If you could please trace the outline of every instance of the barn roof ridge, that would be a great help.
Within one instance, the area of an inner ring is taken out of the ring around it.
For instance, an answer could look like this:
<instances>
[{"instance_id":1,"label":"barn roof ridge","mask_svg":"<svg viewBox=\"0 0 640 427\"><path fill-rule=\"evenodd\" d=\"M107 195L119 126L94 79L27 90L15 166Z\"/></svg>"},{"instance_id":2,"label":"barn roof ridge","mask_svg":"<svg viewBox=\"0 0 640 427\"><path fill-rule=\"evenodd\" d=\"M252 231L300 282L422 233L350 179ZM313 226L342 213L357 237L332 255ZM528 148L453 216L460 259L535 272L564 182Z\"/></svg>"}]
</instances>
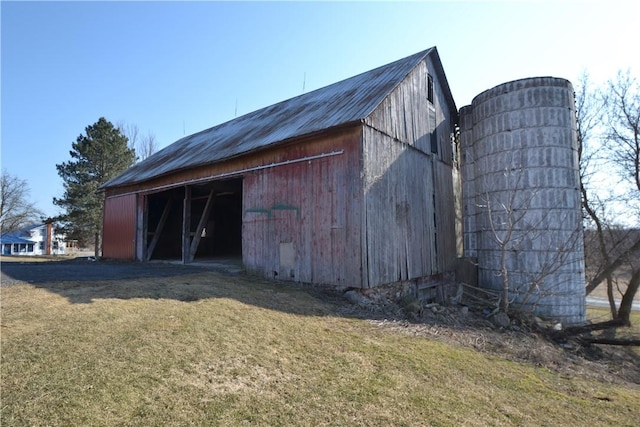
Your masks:
<instances>
[{"instance_id":1,"label":"barn roof ridge","mask_svg":"<svg viewBox=\"0 0 640 427\"><path fill-rule=\"evenodd\" d=\"M437 59L438 72L443 74L435 46L422 51L331 84L267 106L187 136L176 141L103 184L100 189L136 184L180 170L215 163L283 142L363 120L373 112L378 106L424 58L434 53Z\"/></svg>"}]
</instances>

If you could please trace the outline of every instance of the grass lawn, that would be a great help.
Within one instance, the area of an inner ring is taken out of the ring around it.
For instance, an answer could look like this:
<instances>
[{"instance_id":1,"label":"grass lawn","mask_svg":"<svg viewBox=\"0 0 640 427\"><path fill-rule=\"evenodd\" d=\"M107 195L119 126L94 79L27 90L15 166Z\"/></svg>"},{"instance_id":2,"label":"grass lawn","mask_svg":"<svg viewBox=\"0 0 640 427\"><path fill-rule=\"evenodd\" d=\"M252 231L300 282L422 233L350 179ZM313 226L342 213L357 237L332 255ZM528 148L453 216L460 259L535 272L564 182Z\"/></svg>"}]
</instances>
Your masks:
<instances>
[{"instance_id":1,"label":"grass lawn","mask_svg":"<svg viewBox=\"0 0 640 427\"><path fill-rule=\"evenodd\" d=\"M206 272L186 276L103 282L57 283L44 286L20 285L1 288L1 426L77 426L152 425L175 426L210 425L400 426L405 425L636 426L640 417L640 385L630 383L601 381L587 376L559 374L548 369L507 360L460 346L384 329L363 320L342 315L338 306L294 286L271 283L245 277Z\"/></svg>"}]
</instances>

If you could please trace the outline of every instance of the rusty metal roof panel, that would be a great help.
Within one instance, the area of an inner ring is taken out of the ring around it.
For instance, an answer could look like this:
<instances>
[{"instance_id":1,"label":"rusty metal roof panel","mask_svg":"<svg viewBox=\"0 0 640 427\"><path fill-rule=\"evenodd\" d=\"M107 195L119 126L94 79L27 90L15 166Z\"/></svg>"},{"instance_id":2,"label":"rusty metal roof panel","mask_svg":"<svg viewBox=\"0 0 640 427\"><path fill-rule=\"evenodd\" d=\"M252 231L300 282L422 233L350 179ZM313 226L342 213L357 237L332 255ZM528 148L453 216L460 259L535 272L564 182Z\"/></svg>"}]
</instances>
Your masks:
<instances>
[{"instance_id":1,"label":"rusty metal roof panel","mask_svg":"<svg viewBox=\"0 0 640 427\"><path fill-rule=\"evenodd\" d=\"M179 170L210 164L247 153L288 140L362 120L368 116L376 107L407 75L419 63L436 48L432 48L375 69L302 95L268 106L216 126L182 138L125 171L120 175L105 183L102 188L117 187L141 182Z\"/></svg>"}]
</instances>

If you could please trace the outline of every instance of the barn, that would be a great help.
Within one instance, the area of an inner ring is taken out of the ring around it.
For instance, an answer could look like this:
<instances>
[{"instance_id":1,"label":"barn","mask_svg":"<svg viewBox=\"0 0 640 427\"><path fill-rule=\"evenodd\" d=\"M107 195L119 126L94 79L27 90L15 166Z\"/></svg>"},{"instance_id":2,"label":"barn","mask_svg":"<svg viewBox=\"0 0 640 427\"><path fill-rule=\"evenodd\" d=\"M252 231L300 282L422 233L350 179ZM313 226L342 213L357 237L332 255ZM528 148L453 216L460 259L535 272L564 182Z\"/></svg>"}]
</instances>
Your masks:
<instances>
[{"instance_id":1,"label":"barn","mask_svg":"<svg viewBox=\"0 0 640 427\"><path fill-rule=\"evenodd\" d=\"M368 288L401 281L423 278L450 271L457 256L455 192L457 177L454 135L458 114L436 47L432 48L314 91L278 103L180 139L104 184L103 257L139 261L178 260L184 263L234 257L239 258L246 269L271 278L311 283Z\"/></svg>"}]
</instances>

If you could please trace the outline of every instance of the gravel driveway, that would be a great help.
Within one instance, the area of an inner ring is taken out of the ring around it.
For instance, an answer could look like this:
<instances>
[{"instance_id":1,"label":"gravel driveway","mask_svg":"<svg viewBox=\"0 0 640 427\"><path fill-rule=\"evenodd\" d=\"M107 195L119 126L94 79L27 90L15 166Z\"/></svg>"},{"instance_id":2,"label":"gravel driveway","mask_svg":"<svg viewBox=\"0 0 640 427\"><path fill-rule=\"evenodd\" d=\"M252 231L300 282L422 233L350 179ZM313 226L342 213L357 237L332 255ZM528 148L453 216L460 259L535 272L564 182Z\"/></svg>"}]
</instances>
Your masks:
<instances>
[{"instance_id":1,"label":"gravel driveway","mask_svg":"<svg viewBox=\"0 0 640 427\"><path fill-rule=\"evenodd\" d=\"M105 261L91 261L86 258L77 258L69 260L45 262L2 262L0 268L1 274L0 285L8 286L20 283L42 284L49 282L68 282L117 280L148 277L169 277L195 273L212 269L201 265L187 265L167 263L148 263Z\"/></svg>"}]
</instances>

